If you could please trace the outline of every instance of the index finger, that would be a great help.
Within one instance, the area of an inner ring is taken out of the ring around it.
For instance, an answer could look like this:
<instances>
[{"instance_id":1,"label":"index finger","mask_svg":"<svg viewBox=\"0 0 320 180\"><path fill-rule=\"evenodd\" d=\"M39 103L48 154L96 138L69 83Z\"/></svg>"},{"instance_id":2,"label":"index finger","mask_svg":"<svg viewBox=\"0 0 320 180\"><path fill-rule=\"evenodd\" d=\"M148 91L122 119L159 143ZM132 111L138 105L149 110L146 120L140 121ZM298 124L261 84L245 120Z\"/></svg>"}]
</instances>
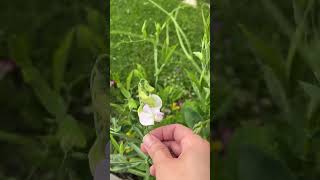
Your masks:
<instances>
[{"instance_id":1,"label":"index finger","mask_svg":"<svg viewBox=\"0 0 320 180\"><path fill-rule=\"evenodd\" d=\"M172 125L163 126L153 130L150 133L161 141L175 141L179 143L182 142L180 141L186 137L189 137L193 135L194 135L192 130L182 125L178 124L170 124Z\"/></svg>"}]
</instances>

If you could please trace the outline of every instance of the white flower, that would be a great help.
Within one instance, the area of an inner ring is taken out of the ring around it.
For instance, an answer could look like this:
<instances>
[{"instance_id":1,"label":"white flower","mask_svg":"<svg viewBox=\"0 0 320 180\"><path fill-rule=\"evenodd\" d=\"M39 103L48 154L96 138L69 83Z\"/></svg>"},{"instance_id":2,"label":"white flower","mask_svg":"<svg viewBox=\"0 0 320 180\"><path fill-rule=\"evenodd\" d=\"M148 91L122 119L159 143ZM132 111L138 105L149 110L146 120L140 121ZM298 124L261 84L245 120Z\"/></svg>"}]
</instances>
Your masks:
<instances>
[{"instance_id":1,"label":"white flower","mask_svg":"<svg viewBox=\"0 0 320 180\"><path fill-rule=\"evenodd\" d=\"M152 98L154 102L154 106L148 105L150 104L145 104L142 109L143 110L138 111L139 120L141 124L145 126L154 125L154 122L160 122L163 118L164 115L160 110L162 106L162 101L160 97L154 94L153 94L149 96Z\"/></svg>"},{"instance_id":2,"label":"white flower","mask_svg":"<svg viewBox=\"0 0 320 180\"><path fill-rule=\"evenodd\" d=\"M197 5L197 0L185 0L182 2L191 6L196 7Z\"/></svg>"}]
</instances>

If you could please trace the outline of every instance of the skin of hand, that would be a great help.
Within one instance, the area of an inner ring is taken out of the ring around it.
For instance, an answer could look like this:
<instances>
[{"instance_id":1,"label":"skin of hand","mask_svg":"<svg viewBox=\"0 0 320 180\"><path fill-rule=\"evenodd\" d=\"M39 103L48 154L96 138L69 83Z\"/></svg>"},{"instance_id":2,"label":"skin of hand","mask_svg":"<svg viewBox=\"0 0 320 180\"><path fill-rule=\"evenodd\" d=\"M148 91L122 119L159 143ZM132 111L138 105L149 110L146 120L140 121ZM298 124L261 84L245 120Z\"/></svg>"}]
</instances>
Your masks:
<instances>
[{"instance_id":1,"label":"skin of hand","mask_svg":"<svg viewBox=\"0 0 320 180\"><path fill-rule=\"evenodd\" d=\"M179 179L184 180L210 180L210 146L208 142L192 132L192 130L184 126L177 124L172 124L155 129L145 136L141 145L141 150L150 156L154 164L150 168L150 174L156 177L157 180L175 180Z\"/></svg>"}]
</instances>

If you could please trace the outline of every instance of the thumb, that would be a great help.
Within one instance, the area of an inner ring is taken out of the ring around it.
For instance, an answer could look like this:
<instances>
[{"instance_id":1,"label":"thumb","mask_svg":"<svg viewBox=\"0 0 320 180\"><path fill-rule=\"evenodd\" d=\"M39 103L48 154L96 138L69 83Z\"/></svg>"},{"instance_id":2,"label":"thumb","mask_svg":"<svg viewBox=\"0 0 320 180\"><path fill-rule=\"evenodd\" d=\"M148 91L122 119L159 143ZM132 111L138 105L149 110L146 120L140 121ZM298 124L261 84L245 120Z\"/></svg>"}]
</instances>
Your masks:
<instances>
[{"instance_id":1,"label":"thumb","mask_svg":"<svg viewBox=\"0 0 320 180\"><path fill-rule=\"evenodd\" d=\"M154 165L155 164L158 162L172 159L171 153L170 152L168 148L158 139L154 136L150 134L147 134L143 139L143 144L147 152L153 161Z\"/></svg>"}]
</instances>

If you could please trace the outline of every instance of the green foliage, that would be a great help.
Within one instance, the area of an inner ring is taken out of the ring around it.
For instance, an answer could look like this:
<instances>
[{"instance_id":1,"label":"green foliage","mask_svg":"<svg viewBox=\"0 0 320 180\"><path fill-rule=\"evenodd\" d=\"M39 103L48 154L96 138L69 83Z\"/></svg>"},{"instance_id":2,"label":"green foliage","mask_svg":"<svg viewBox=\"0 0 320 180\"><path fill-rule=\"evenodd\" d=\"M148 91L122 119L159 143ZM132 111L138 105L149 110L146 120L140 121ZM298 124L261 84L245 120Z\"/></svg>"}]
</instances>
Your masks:
<instances>
[{"instance_id":1,"label":"green foliage","mask_svg":"<svg viewBox=\"0 0 320 180\"><path fill-rule=\"evenodd\" d=\"M59 117L59 121L61 121L58 126L57 135L58 139L59 137L61 149L66 153L68 153L71 149L75 147L82 148L86 146L86 138L82 130L79 126L78 122L71 116L67 116L63 117Z\"/></svg>"},{"instance_id":2,"label":"green foliage","mask_svg":"<svg viewBox=\"0 0 320 180\"><path fill-rule=\"evenodd\" d=\"M65 35L67 36L62 40L61 44L55 52L53 56L53 82L55 90L58 91L60 90L64 75L67 63L68 57L68 53L70 48L72 44L72 41L74 37L74 31L73 29Z\"/></svg>"},{"instance_id":3,"label":"green foliage","mask_svg":"<svg viewBox=\"0 0 320 180\"><path fill-rule=\"evenodd\" d=\"M153 129L167 124L179 123L189 127L205 138L209 138L210 84L210 73L209 69L210 55L209 9L208 4L204 3L197 8L188 7L177 1L171 1L167 5L160 1L144 0L146 1L134 1L129 4L111 1L111 80L116 82L111 88L111 123L110 134L111 150L110 171L125 176L126 172L130 176L135 175L135 179L155 179L149 174L150 160L139 148L144 135ZM165 115L164 119L152 126L145 127L140 124L138 114L144 104L155 104L154 100L148 94L158 94L162 100L162 106L161 110ZM122 7L126 12L137 11L144 12L144 16L138 15L130 17L123 15L123 11L118 12L116 7ZM121 22L118 18L123 19L125 25L117 24L112 24L113 21ZM150 14L150 19L145 18ZM131 22L137 22L137 25Z\"/></svg>"},{"instance_id":4,"label":"green foliage","mask_svg":"<svg viewBox=\"0 0 320 180\"><path fill-rule=\"evenodd\" d=\"M253 146L247 146L239 150L239 157L240 157L238 165L238 173L242 180L251 180L258 179L267 180L271 179L278 180L286 179L289 180L293 180L295 179L293 175L281 161L272 157L261 150Z\"/></svg>"},{"instance_id":5,"label":"green foliage","mask_svg":"<svg viewBox=\"0 0 320 180\"><path fill-rule=\"evenodd\" d=\"M104 129L104 138L107 124L102 125L101 118L106 122L106 108L103 104L107 104L105 90L100 83L106 86L105 75L105 66L93 80L92 89L94 102L91 104L91 98L89 94L90 72L98 55L104 53L107 43L105 39L105 21L101 4L83 1L65 2L60 1L46 2L35 0L22 2L14 1L0 2L0 16L1 22L0 29L1 43L0 60L6 59L16 63L16 67L13 71L2 78L0 82L1 89L0 96L1 107L6 107L1 110L3 124L1 128L0 139L4 146L1 149L1 155L0 179L92 179L89 169L88 154L91 144L94 144L89 154L91 170L97 159L101 159L101 151L96 149L105 149L106 139L99 139L95 141L95 131L93 117L93 111L100 124L96 125L97 137L102 136L101 129ZM101 101L95 101L101 97Z\"/></svg>"},{"instance_id":6,"label":"green foliage","mask_svg":"<svg viewBox=\"0 0 320 180\"><path fill-rule=\"evenodd\" d=\"M317 57L319 41L319 18L316 12L320 4L315 1L298 1L294 0L276 1L266 0L262 1L248 1L247 6L236 3L232 4L217 2L217 19L224 22L223 26L217 33L219 37L216 42L215 55L216 64L215 69L216 88L214 93L219 102L215 101L218 118L214 118L214 122L220 132L214 141L224 141L225 145L223 148L226 153L222 156L216 154L216 161L219 165L218 170L224 172L215 175L217 179L317 179L319 174L316 146L313 135L320 128L319 100L318 96L320 95ZM224 136L225 130L221 130L220 127L230 127L232 134L231 140L225 141ZM238 28L232 29L235 23L240 24ZM230 43L225 43L226 39ZM228 55L231 51L233 55Z\"/></svg>"}]
</instances>

